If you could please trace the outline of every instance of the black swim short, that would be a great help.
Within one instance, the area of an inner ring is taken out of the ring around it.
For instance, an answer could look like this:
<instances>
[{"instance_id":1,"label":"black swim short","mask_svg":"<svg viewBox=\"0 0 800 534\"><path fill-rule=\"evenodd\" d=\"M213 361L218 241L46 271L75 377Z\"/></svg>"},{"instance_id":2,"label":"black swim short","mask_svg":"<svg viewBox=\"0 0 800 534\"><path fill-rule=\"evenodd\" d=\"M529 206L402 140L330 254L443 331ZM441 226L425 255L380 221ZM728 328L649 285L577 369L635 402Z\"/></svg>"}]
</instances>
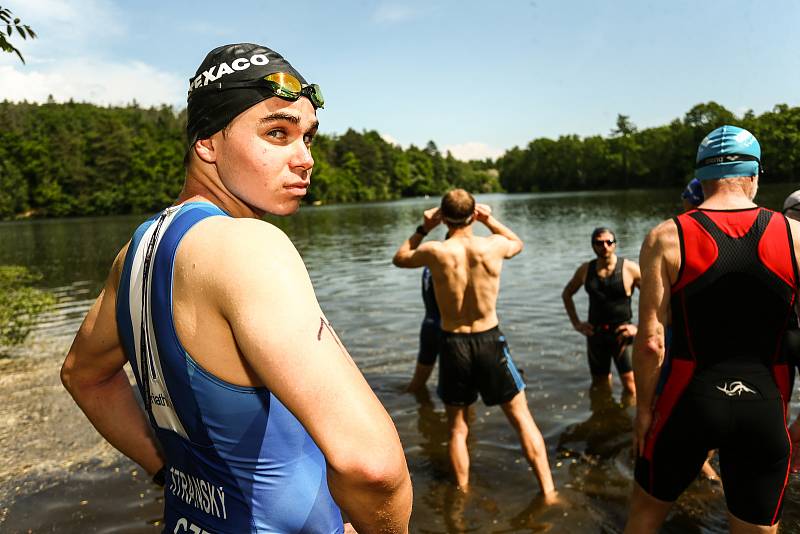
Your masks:
<instances>
[{"instance_id":1,"label":"black swim short","mask_svg":"<svg viewBox=\"0 0 800 534\"><path fill-rule=\"evenodd\" d=\"M791 446L785 422L784 405L773 378L765 367L758 372L707 372L693 377L671 411L665 411L666 423L659 428L655 417L646 441L644 455L636 460L635 480L647 493L663 501L673 502L698 475L710 449L719 449L720 474L729 511L737 518L757 525L772 525L780 519L783 497L789 473Z\"/></svg>"},{"instance_id":2,"label":"black swim short","mask_svg":"<svg viewBox=\"0 0 800 534\"><path fill-rule=\"evenodd\" d=\"M422 323L420 334L419 352L417 360L419 364L431 366L434 365L440 350L442 332L438 321L426 319Z\"/></svg>"},{"instance_id":3,"label":"black swim short","mask_svg":"<svg viewBox=\"0 0 800 534\"><path fill-rule=\"evenodd\" d=\"M619 374L623 375L632 371L632 337L620 338L616 332L619 325L595 325L594 330L594 335L587 337L587 352L590 371L593 376L607 376L610 372L611 361L613 360Z\"/></svg>"},{"instance_id":4,"label":"black swim short","mask_svg":"<svg viewBox=\"0 0 800 534\"><path fill-rule=\"evenodd\" d=\"M485 332L469 334L442 332L442 340L437 393L446 405L467 406L475 402L479 393L487 407L508 402L526 386L511 357L505 337L497 326Z\"/></svg>"}]
</instances>

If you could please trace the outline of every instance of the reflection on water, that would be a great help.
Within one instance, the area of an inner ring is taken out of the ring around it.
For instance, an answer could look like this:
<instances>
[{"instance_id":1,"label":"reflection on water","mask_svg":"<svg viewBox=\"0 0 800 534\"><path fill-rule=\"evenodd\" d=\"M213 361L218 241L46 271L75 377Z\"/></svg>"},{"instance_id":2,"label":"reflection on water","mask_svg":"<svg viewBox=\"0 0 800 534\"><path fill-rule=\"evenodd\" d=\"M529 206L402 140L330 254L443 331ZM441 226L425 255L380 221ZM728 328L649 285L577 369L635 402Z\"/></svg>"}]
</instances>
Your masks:
<instances>
[{"instance_id":1,"label":"reflection on water","mask_svg":"<svg viewBox=\"0 0 800 534\"><path fill-rule=\"evenodd\" d=\"M271 220L290 236L305 260L323 308L397 425L413 479L415 495L412 531L424 533L467 532L620 532L623 525L632 476L630 421L634 409L621 403L617 378L613 390L591 391L583 337L571 329L560 299L561 290L579 264L591 258L589 239L592 228L603 224L616 230L621 255L635 260L646 230L679 210L679 190L525 195L485 195L478 198L525 240L525 251L505 265L497 309L515 361L525 372L528 402L547 444L554 478L563 503L547 508L539 501L537 480L521 453L517 437L500 410L476 403L469 443L471 454L471 491L466 495L456 491L451 481L446 447L447 427L443 406L434 393L436 372L429 385L430 391L416 396L401 392L414 370L422 308L418 272L393 268L391 258L397 247L419 223L423 209L436 205L436 199L417 199L388 203L303 208L295 217ZM46 285L58 292L59 308L41 319L39 336L71 336L99 288L116 253L144 217L109 218L0 223L0 262L30 265L44 273ZM88 467L71 475L69 481L16 500L2 528L7 531L112 532L158 532L154 521L160 506L148 481L129 475L134 466L123 460L118 471ZM664 532L721 532L726 530L725 504L717 484L698 480L679 502ZM800 496L794 480L787 492L783 532L800 528ZM759 200L768 207L778 207L794 185L762 187ZM586 316L587 299L581 290L575 298L580 315ZM436 229L433 237L442 238L444 230Z\"/></svg>"}]
</instances>

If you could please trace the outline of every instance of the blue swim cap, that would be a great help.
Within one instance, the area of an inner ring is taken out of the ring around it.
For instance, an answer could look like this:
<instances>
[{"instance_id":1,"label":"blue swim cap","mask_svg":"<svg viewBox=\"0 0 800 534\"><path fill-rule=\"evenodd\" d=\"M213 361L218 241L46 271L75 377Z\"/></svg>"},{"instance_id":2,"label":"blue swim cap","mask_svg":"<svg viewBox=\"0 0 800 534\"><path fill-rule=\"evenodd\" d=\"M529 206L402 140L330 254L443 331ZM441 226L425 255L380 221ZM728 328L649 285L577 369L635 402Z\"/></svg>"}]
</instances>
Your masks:
<instances>
[{"instance_id":1,"label":"blue swim cap","mask_svg":"<svg viewBox=\"0 0 800 534\"><path fill-rule=\"evenodd\" d=\"M735 126L725 125L710 132L701 142L698 148L696 162L695 179L706 180L745 176L754 176L759 175L761 151L759 143L750 132Z\"/></svg>"},{"instance_id":2,"label":"blue swim cap","mask_svg":"<svg viewBox=\"0 0 800 534\"><path fill-rule=\"evenodd\" d=\"M700 205L704 200L704 193L700 182L697 178L693 178L688 184L680 196L694 206Z\"/></svg>"}]
</instances>

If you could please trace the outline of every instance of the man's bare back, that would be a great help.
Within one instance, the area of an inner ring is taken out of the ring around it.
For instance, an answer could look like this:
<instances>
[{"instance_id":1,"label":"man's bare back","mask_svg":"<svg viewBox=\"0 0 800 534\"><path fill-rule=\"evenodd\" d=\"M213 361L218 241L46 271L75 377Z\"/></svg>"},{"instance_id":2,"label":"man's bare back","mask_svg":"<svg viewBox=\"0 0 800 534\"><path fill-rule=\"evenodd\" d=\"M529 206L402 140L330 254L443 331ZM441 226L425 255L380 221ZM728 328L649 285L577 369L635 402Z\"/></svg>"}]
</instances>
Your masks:
<instances>
[{"instance_id":1,"label":"man's bare back","mask_svg":"<svg viewBox=\"0 0 800 534\"><path fill-rule=\"evenodd\" d=\"M496 304L503 261L521 252L523 244L519 237L492 216L489 206L475 203L474 198L465 190L457 189L445 194L440 207L425 211L422 225L400 246L393 260L396 266L409 268L427 266L431 272L443 330L440 351L438 395L445 404L450 435L448 451L456 482L462 490L467 490L469 482L469 454L467 444L469 429L467 413L479 394L487 406L500 405L517 433L527 460L533 469L546 500L553 500L555 492L543 438L531 415L524 392L524 381L512 359L506 338L498 326ZM448 239L421 243L424 236L441 222L448 226ZM487 237L474 236L472 228L476 219L493 233Z\"/></svg>"},{"instance_id":2,"label":"man's bare back","mask_svg":"<svg viewBox=\"0 0 800 534\"><path fill-rule=\"evenodd\" d=\"M442 320L442 327L445 331L464 333L485 331L497 325L496 302L498 296L500 276L507 243L505 238L484 237L459 235L442 242L430 242L434 260L429 264L434 282L434 288Z\"/></svg>"},{"instance_id":3,"label":"man's bare back","mask_svg":"<svg viewBox=\"0 0 800 534\"><path fill-rule=\"evenodd\" d=\"M492 236L482 237L473 235L472 224L458 227L450 227L448 240L442 241L432 241L421 244L408 242L408 248L401 247L395 257L395 265L414 267L425 265L431 269L437 302L440 310L443 330L458 333L482 332L490 329L498 324L496 305L503 260L514 256L522 250L522 242L519 237L493 217L489 205L476 204L474 217L492 230ZM424 213L424 227L426 232L438 225L442 219L438 208L432 208Z\"/></svg>"}]
</instances>

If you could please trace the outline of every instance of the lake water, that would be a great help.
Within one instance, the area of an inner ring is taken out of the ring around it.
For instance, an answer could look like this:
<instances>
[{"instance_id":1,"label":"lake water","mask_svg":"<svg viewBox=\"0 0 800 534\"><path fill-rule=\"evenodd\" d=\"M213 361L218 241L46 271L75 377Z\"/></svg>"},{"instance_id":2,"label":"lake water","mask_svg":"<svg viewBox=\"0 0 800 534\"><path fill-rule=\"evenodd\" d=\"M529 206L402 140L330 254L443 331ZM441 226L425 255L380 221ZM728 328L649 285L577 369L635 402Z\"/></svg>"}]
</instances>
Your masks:
<instances>
[{"instance_id":1,"label":"lake water","mask_svg":"<svg viewBox=\"0 0 800 534\"><path fill-rule=\"evenodd\" d=\"M496 216L524 239L525 251L505 264L497 310L516 363L524 370L528 401L547 444L553 475L565 504L547 509L535 498L539 488L519 449L518 440L499 409L476 403L470 437L472 491L466 497L453 489L446 452L447 431L443 406L435 394L435 373L429 384L430 395L412 396L401 391L413 372L423 308L420 296L420 270L401 270L390 265L393 252L421 221L421 211L437 204L438 199L416 199L382 203L304 208L294 217L272 220L290 236L305 260L324 311L393 418L403 442L414 484L413 532L619 532L623 527L632 479L630 420L634 409L620 404L620 387L615 373L613 397L590 394L584 338L570 327L560 297L561 290L579 264L592 256L588 238L593 228L602 224L616 230L621 256L637 260L640 243L649 228L680 210L679 190L479 196L478 201L490 204ZM44 284L59 295L58 309L43 319L36 336L67 336L73 334L93 298L97 295L113 257L144 217L124 217L0 223L0 264L24 264L44 274ZM69 474L69 481L17 499L10 509L3 528L13 532L157 532L161 503L156 493L128 461L109 468L86 465ZM721 490L714 483L698 480L679 501L665 527L664 532L726 532L727 519ZM793 476L787 496L782 532L800 530L800 484ZM795 187L789 184L762 187L758 202L775 209ZM583 290L575 296L579 313L585 318L587 301ZM436 229L432 237L442 238L444 229Z\"/></svg>"}]
</instances>

